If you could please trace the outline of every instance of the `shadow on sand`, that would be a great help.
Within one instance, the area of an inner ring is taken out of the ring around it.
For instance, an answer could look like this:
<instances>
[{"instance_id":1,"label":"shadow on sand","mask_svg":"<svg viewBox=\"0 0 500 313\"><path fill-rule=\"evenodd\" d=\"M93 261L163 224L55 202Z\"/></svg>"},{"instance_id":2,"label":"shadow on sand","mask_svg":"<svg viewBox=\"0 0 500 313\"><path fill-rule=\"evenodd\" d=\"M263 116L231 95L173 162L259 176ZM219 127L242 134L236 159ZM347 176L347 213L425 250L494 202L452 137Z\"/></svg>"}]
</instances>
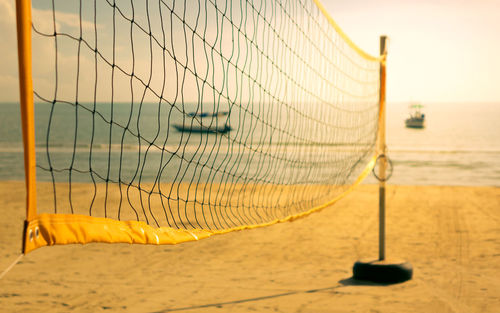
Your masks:
<instances>
[{"instance_id":1,"label":"shadow on sand","mask_svg":"<svg viewBox=\"0 0 500 313\"><path fill-rule=\"evenodd\" d=\"M300 294L312 293L328 291L333 291L340 288L347 286L387 286L392 284L384 284L358 280L351 277L345 279L339 280L337 285L315 289L303 290L292 291L263 296L236 300L214 303L184 307L166 309L157 311L151 313L160 313L192 310L213 307L221 308L225 305L239 304L242 303L252 302L293 295Z\"/></svg>"},{"instance_id":2,"label":"shadow on sand","mask_svg":"<svg viewBox=\"0 0 500 313\"><path fill-rule=\"evenodd\" d=\"M343 286L385 286L394 285L394 283L379 283L368 281L353 279L355 278L351 277L349 278L344 279L337 281Z\"/></svg>"}]
</instances>

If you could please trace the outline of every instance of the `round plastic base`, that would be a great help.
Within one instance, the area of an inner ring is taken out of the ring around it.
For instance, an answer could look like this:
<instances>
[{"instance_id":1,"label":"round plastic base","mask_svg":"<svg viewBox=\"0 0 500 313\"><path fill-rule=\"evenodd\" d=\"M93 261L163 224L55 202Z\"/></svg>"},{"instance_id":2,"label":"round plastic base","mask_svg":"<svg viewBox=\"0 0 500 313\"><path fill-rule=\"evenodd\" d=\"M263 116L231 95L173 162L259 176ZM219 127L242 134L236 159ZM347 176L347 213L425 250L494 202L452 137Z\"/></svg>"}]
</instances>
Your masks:
<instances>
[{"instance_id":1,"label":"round plastic base","mask_svg":"<svg viewBox=\"0 0 500 313\"><path fill-rule=\"evenodd\" d=\"M403 282L411 279L413 274L413 269L410 263L403 261L391 261L386 260L382 261L376 260L366 261L362 260L355 263L353 269L353 278L359 280L364 280L379 283L386 283L386 284Z\"/></svg>"}]
</instances>

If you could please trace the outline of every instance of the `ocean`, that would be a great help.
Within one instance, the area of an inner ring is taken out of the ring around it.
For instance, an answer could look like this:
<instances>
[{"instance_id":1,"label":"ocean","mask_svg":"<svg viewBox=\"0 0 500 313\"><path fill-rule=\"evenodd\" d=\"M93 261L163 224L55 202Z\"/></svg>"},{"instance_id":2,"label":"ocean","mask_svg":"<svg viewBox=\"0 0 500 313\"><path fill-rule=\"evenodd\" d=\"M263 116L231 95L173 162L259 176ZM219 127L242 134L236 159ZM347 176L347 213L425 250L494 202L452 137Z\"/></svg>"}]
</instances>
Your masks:
<instances>
[{"instance_id":1,"label":"ocean","mask_svg":"<svg viewBox=\"0 0 500 313\"><path fill-rule=\"evenodd\" d=\"M388 155L393 164L392 175L388 183L399 185L500 186L500 103L423 103L426 116L426 127L422 129L407 129L403 123L409 112L407 103L389 103L387 114L387 131ZM0 180L24 180L21 127L19 106L15 103L2 103L0 107ZM51 123L63 137L74 138L73 126L65 132L66 123L73 121L74 111L58 111ZM94 144L96 164L108 162L107 148L99 150L100 146L107 147L108 135L97 138ZM144 110L144 124L140 126L146 136L155 136L152 130L148 135L148 125L155 125L157 118L156 112ZM38 111L36 133L45 134L48 114ZM65 162L72 157L72 149L61 148L52 163ZM78 127L83 131L78 135L82 142L88 142L89 125L84 122ZM127 150L127 146L135 139L124 136L125 154L130 153L131 158L138 153L133 149ZM126 124L126 114L118 109L113 113L122 125ZM104 124L96 126L96 133L109 132ZM88 150L88 145L77 143L75 149ZM74 162L75 168L80 163L89 161L77 157ZM38 153L37 158L43 163L47 163L43 153ZM375 183L376 179L371 174L364 183ZM47 181L51 179L40 172L39 179ZM44 138L37 138L37 145L43 145ZM179 113L172 112L171 120L174 120ZM196 150L198 145L192 144L189 149ZM52 143L53 151L57 151L57 144ZM79 115L90 114L81 109ZM115 131L122 133L121 129L115 127ZM119 146L113 153L119 153ZM78 182L78 174L73 178ZM61 142L68 140L61 138ZM212 140L208 135L207 140Z\"/></svg>"},{"instance_id":2,"label":"ocean","mask_svg":"<svg viewBox=\"0 0 500 313\"><path fill-rule=\"evenodd\" d=\"M424 103L423 111L426 116L426 127L422 129L405 128L404 121L409 115L408 103L389 103L387 114L387 134L388 154L393 164L393 175L388 183L400 185L439 185L462 186L500 186L500 103ZM374 182L374 178L370 177L365 182Z\"/></svg>"}]
</instances>

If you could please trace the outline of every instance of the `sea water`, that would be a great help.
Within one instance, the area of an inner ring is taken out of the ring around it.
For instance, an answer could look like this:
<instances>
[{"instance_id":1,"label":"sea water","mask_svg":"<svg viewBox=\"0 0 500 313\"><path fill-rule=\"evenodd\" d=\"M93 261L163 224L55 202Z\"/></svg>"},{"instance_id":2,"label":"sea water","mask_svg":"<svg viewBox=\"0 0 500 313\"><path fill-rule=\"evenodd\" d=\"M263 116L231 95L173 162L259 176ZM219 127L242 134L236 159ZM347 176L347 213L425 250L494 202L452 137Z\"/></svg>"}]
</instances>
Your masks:
<instances>
[{"instance_id":1,"label":"sea water","mask_svg":"<svg viewBox=\"0 0 500 313\"><path fill-rule=\"evenodd\" d=\"M393 174L388 183L403 185L445 185L476 186L500 186L500 103L424 103L423 113L426 117L425 128L421 129L406 128L404 122L409 116L408 103L389 103L387 114L387 135L388 153L393 165ZM366 182L375 182L372 176Z\"/></svg>"},{"instance_id":2,"label":"sea water","mask_svg":"<svg viewBox=\"0 0 500 313\"><path fill-rule=\"evenodd\" d=\"M387 131L388 155L392 164L392 175L388 183L402 185L454 185L477 186L500 186L500 103L424 103L423 111L426 115L426 127L422 129L410 129L405 127L404 120L409 116L408 103L389 103L387 114ZM128 122L130 107L115 105L113 115L116 125L109 131L109 123L103 122L111 117L111 112L101 109L102 116L92 117L90 110L79 109L76 118L74 108L61 106L49 119L51 105L36 105L36 145L41 148L37 155L37 162L44 167L57 166L68 168L88 167L89 161L88 152L91 145L93 152L91 164L101 176L112 175L105 170L109 162L114 162L120 153L124 159L124 167L130 166L129 173L133 173L137 162L136 133L139 128L143 137L154 139L156 132L154 125L158 124L158 114L153 105L147 105L140 109L141 119L139 124L132 122L127 127L130 131L123 131ZM0 107L0 180L24 180L22 138L19 105L15 103L2 103ZM200 148L200 144L225 148L223 144L214 144L214 140L223 140L222 136L206 135L199 138L194 135L190 138L169 128L169 137L165 149L174 151L182 141L188 145L181 145L185 151L177 151L176 155L193 153ZM163 125L183 119L180 111L162 111ZM43 148L47 141L47 125L49 121L53 130L53 135L50 135L51 154L49 158L45 153ZM39 170L37 174L40 180L51 181L48 172ZM109 149L109 134L114 138L113 144L123 142L123 151L120 144ZM72 125L77 119L79 122L77 134L78 141L74 143L75 129ZM144 177L154 176L158 169L154 169L150 174L145 166ZM73 178L76 182L89 180L82 178L76 172ZM377 180L371 175L365 182L374 184ZM73 157L73 151L82 151ZM178 160L170 164L175 167ZM242 137L251 136L251 132Z\"/></svg>"}]
</instances>

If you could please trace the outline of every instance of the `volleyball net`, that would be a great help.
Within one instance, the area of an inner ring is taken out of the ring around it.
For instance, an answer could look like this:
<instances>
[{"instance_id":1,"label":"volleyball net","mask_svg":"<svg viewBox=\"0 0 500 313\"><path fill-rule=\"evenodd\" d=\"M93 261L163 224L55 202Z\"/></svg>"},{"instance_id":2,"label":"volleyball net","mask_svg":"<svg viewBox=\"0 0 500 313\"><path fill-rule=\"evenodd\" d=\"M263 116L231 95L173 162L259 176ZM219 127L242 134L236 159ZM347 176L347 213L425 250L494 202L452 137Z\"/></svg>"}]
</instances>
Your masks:
<instances>
[{"instance_id":1,"label":"volleyball net","mask_svg":"<svg viewBox=\"0 0 500 313\"><path fill-rule=\"evenodd\" d=\"M22 109L28 201L24 245L24 253L45 245L97 242L172 244L199 239L236 230L265 226L302 217L331 205L355 186L368 174L374 163L380 107L380 70L384 57L373 57L362 51L347 37L316 0L272 1L182 1L160 0L141 1L115 0L76 1L42 0L34 2L17 0Z\"/></svg>"}]
</instances>

